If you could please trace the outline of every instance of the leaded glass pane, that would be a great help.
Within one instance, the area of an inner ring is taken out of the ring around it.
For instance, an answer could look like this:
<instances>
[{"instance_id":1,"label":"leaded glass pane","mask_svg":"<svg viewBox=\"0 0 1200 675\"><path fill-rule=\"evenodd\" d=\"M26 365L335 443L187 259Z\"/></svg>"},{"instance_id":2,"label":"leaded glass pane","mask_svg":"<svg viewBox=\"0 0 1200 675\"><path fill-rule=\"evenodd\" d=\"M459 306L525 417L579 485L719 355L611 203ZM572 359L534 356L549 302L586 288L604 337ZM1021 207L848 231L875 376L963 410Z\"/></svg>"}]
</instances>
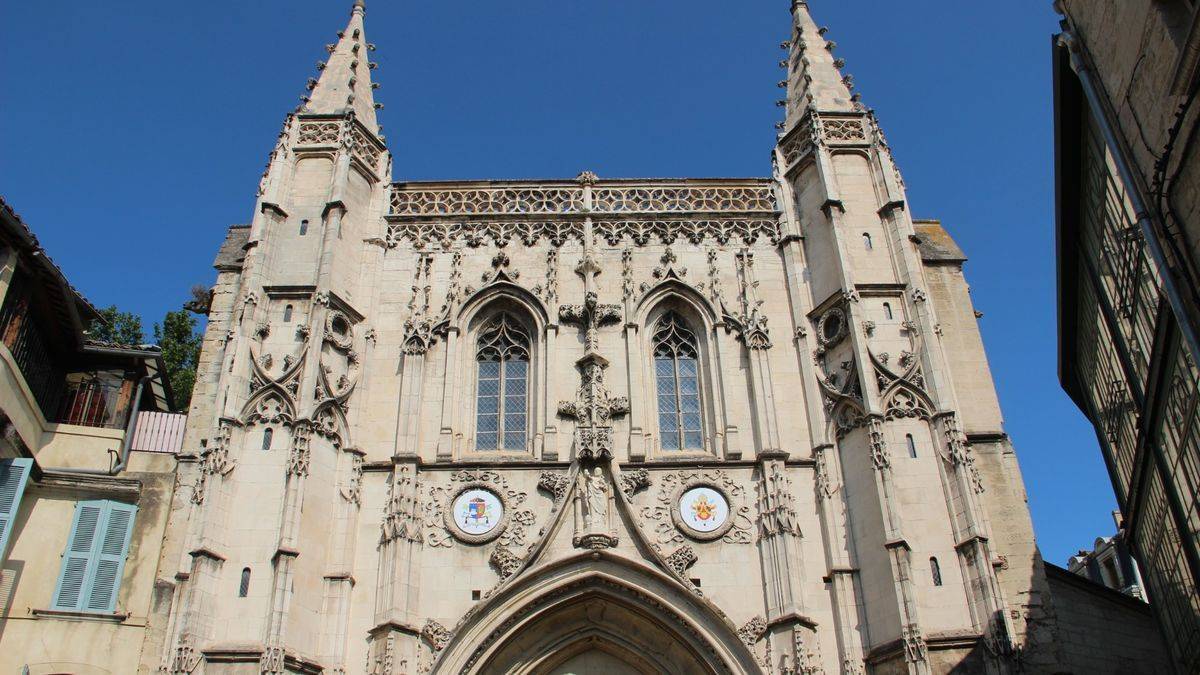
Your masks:
<instances>
[{"instance_id":1,"label":"leaded glass pane","mask_svg":"<svg viewBox=\"0 0 1200 675\"><path fill-rule=\"evenodd\" d=\"M660 434L662 438L662 447L667 450L702 448L702 423L700 409L696 339L684 321L675 313L669 312L660 319L654 335L655 372Z\"/></svg>"},{"instance_id":2,"label":"leaded glass pane","mask_svg":"<svg viewBox=\"0 0 1200 675\"><path fill-rule=\"evenodd\" d=\"M680 449L679 444L679 438L677 434L673 433L664 433L662 435L662 448L669 450L676 450Z\"/></svg>"},{"instance_id":3,"label":"leaded glass pane","mask_svg":"<svg viewBox=\"0 0 1200 675\"><path fill-rule=\"evenodd\" d=\"M483 328L478 339L476 357L478 363L476 448L480 450L510 449L521 450L526 446L528 395L528 369L529 339L518 323L507 314L500 314Z\"/></svg>"},{"instance_id":4,"label":"leaded glass pane","mask_svg":"<svg viewBox=\"0 0 1200 675\"><path fill-rule=\"evenodd\" d=\"M495 432L478 432L476 438L477 438L476 449L479 450L492 450L496 448L496 442L497 436Z\"/></svg>"},{"instance_id":5,"label":"leaded glass pane","mask_svg":"<svg viewBox=\"0 0 1200 675\"><path fill-rule=\"evenodd\" d=\"M477 413L482 414L496 414L498 411L498 397L490 396L480 396L477 400Z\"/></svg>"}]
</instances>

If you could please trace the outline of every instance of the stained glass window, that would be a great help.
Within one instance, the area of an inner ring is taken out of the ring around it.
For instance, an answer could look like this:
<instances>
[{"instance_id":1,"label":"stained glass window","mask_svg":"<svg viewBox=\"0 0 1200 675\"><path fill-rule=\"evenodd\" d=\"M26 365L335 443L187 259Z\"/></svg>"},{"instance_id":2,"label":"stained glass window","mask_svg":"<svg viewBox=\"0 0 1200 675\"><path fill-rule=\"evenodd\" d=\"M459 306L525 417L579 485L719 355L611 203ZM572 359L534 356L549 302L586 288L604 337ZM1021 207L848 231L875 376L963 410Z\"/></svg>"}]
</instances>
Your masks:
<instances>
[{"instance_id":1,"label":"stained glass window","mask_svg":"<svg viewBox=\"0 0 1200 675\"><path fill-rule=\"evenodd\" d=\"M697 340L683 319L675 312L668 312L659 320L653 338L657 407L662 448L668 450L696 450L703 448L700 401Z\"/></svg>"},{"instance_id":2,"label":"stained glass window","mask_svg":"<svg viewBox=\"0 0 1200 675\"><path fill-rule=\"evenodd\" d=\"M476 450L524 450L526 446L528 406L529 338L514 318L505 313L497 316L484 327L477 341Z\"/></svg>"}]
</instances>

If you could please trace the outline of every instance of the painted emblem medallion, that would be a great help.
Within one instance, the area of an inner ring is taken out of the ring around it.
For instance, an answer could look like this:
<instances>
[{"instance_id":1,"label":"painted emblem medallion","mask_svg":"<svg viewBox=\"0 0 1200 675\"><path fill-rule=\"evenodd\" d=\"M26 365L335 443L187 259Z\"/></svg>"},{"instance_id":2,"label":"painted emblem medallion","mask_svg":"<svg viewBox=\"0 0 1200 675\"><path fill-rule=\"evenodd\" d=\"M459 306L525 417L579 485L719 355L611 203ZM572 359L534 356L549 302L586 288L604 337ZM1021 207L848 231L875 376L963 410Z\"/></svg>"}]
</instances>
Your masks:
<instances>
[{"instance_id":1,"label":"painted emblem medallion","mask_svg":"<svg viewBox=\"0 0 1200 675\"><path fill-rule=\"evenodd\" d=\"M504 508L498 496L494 493L485 489L473 488L464 491L457 496L452 505L452 511L454 523L464 534L475 536L483 536L491 532L503 522Z\"/></svg>"},{"instance_id":2,"label":"painted emblem medallion","mask_svg":"<svg viewBox=\"0 0 1200 675\"><path fill-rule=\"evenodd\" d=\"M680 498L678 506L679 516L685 526L695 532L702 534L716 533L729 521L729 504L722 493L708 486L697 486L684 492Z\"/></svg>"}]
</instances>

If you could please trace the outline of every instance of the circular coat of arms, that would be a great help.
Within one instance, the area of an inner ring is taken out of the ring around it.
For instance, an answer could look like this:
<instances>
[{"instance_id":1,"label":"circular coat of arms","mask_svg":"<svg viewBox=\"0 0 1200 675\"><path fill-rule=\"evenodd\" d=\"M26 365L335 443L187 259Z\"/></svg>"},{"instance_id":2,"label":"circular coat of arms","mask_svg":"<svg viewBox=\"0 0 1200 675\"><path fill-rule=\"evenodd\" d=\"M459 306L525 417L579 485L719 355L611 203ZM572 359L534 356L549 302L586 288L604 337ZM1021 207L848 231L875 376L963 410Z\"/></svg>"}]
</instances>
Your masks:
<instances>
[{"instance_id":1,"label":"circular coat of arms","mask_svg":"<svg viewBox=\"0 0 1200 675\"><path fill-rule=\"evenodd\" d=\"M698 484L684 487L673 505L672 515L676 525L683 533L694 539L703 540L711 540L719 538L727 532L734 522L731 518L729 501L724 492L714 486L705 484Z\"/></svg>"},{"instance_id":2,"label":"circular coat of arms","mask_svg":"<svg viewBox=\"0 0 1200 675\"><path fill-rule=\"evenodd\" d=\"M507 521L507 513L501 498L492 490L476 485L468 485L456 493L445 512L448 529L459 539L467 543L484 543L498 537Z\"/></svg>"}]
</instances>

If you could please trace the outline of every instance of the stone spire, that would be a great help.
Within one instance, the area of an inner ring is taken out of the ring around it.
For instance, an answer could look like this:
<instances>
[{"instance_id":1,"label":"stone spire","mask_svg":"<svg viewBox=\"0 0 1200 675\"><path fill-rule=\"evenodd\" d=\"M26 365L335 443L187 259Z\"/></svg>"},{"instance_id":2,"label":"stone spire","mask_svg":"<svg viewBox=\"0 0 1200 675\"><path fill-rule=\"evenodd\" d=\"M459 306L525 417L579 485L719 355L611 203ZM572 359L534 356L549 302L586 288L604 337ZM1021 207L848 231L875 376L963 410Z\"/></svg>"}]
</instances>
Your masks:
<instances>
[{"instance_id":1,"label":"stone spire","mask_svg":"<svg viewBox=\"0 0 1200 675\"><path fill-rule=\"evenodd\" d=\"M302 112L313 114L341 114L352 109L358 120L373 133L379 134L375 111L380 105L375 104L373 97L374 85L371 80L370 71L377 65L369 61L369 54L375 47L366 41L364 28L365 0L355 0L347 28L338 34L338 42L325 47L330 53L329 58L318 66L321 71L320 77L309 82L311 92Z\"/></svg>"},{"instance_id":2,"label":"stone spire","mask_svg":"<svg viewBox=\"0 0 1200 675\"><path fill-rule=\"evenodd\" d=\"M850 91L852 85L849 77L844 77L840 71L843 62L834 56L835 43L824 38L827 29L818 27L811 16L806 0L792 0L791 9L793 17L792 34L789 42L783 44L788 50L788 60L781 65L786 66L787 78L781 85L787 92L786 99L781 104L787 108L783 129L789 130L811 110L826 112L845 112L861 110Z\"/></svg>"}]
</instances>

